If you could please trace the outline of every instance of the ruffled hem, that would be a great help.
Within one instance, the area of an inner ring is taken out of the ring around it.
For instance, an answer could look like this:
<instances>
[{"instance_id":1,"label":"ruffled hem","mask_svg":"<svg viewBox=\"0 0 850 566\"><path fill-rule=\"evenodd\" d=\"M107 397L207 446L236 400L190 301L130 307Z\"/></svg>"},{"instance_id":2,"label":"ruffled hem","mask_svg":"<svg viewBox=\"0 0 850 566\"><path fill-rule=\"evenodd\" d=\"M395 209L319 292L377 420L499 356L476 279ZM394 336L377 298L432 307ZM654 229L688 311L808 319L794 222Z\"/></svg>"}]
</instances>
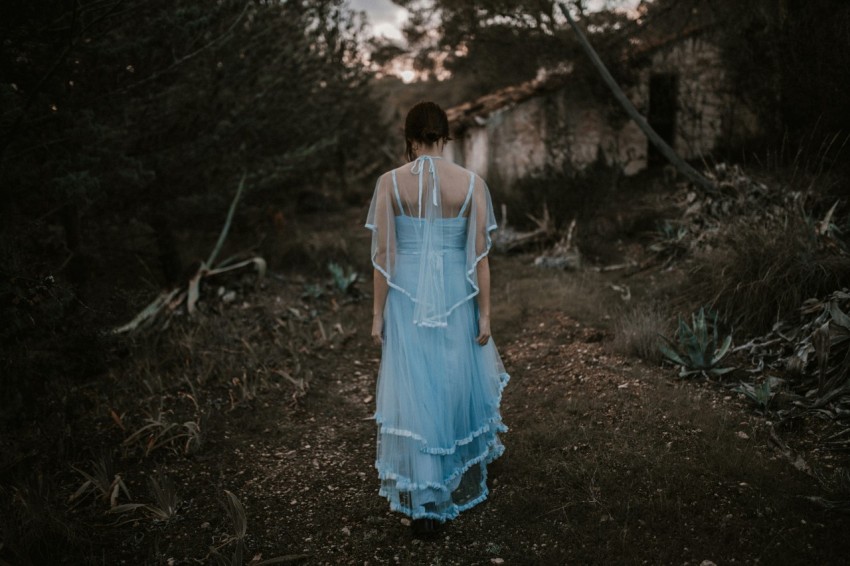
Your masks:
<instances>
[{"instance_id":1,"label":"ruffled hem","mask_svg":"<svg viewBox=\"0 0 850 566\"><path fill-rule=\"evenodd\" d=\"M486 484L487 480L487 469L486 466L482 469L482 478L479 484L480 495L474 499L460 505L454 504L446 511L442 513L435 513L419 509L417 510L405 506L392 500L389 493L383 487L379 491L379 495L385 497L389 500L391 511L400 512L414 519L430 518L443 522L456 519L460 513L470 509L486 500L489 494L489 490ZM489 464L503 454L505 447L498 443L495 450L491 450L492 445L488 446L488 450L485 456L486 459L485 464ZM477 461L466 466L461 473L465 473L472 465L480 464L481 460L479 458Z\"/></svg>"},{"instance_id":2,"label":"ruffled hem","mask_svg":"<svg viewBox=\"0 0 850 566\"><path fill-rule=\"evenodd\" d=\"M482 453L464 463L464 465L456 469L447 477L440 482L414 482L410 478L382 468L376 460L375 467L379 473L379 479L396 481L396 491L410 491L428 489L450 492L448 485L457 478L465 473L473 466L482 462L490 463L503 454L505 449L495 436ZM387 496L386 490L381 489L379 494Z\"/></svg>"},{"instance_id":3,"label":"ruffled hem","mask_svg":"<svg viewBox=\"0 0 850 566\"><path fill-rule=\"evenodd\" d=\"M458 447L469 443L479 436L492 430L495 433L509 431L508 427L502 423L501 417L497 412L496 416L489 417L482 425L463 438L457 440L449 447L427 447L428 441L422 436L410 430L385 426L382 415L377 413L373 416L379 426L379 433L411 438L427 446L420 448L420 452L436 455L449 455L454 453ZM502 394L510 379L510 375L503 371L499 376L499 388L494 405L497 411L501 403Z\"/></svg>"},{"instance_id":4,"label":"ruffled hem","mask_svg":"<svg viewBox=\"0 0 850 566\"><path fill-rule=\"evenodd\" d=\"M426 518L433 519L444 522L456 519L460 513L472 508L486 500L489 494L489 490L484 484L481 495L473 500L462 505L453 505L447 513L440 514L426 511L416 511L391 501L390 506L391 511L400 512L414 519L422 519Z\"/></svg>"},{"instance_id":5,"label":"ruffled hem","mask_svg":"<svg viewBox=\"0 0 850 566\"><path fill-rule=\"evenodd\" d=\"M491 431L495 433L508 432L508 427L501 422L501 417L492 417L488 422L465 437L455 441L452 447L448 448L437 447L433 448L424 447L420 448L420 452L433 455L450 455L454 453L458 447L462 446L471 442L476 438L481 435ZM427 444L427 440L421 436L408 430L391 428L383 426L381 421L377 421L380 426L379 431L380 434L386 434L414 439L424 444Z\"/></svg>"},{"instance_id":6,"label":"ruffled hem","mask_svg":"<svg viewBox=\"0 0 850 566\"><path fill-rule=\"evenodd\" d=\"M392 511L400 512L414 519L429 518L443 522L455 519L461 513L486 500L490 492L486 486L487 474L486 465L500 457L506 449L499 440L497 434L509 430L501 421L501 417L497 414L476 430L462 439L457 440L451 448L420 448L422 452L437 455L453 454L458 447L468 443L485 433L491 432L493 437L488 441L486 449L457 468L440 482L415 482L410 478L399 474L382 465L377 459L375 465L380 481L389 480L395 482L395 490L388 490L383 487L379 490L379 495L388 499ZM449 485L476 465L480 465L485 464L482 470L482 479L479 487L481 494L474 499L461 505L452 505L446 512L438 513L407 507L393 500L393 492L415 491L429 489L450 492ZM406 430L386 428L381 424L380 416L376 414L376 420L380 426L379 432L412 438L427 444L426 440L416 433ZM499 375L499 389L494 406L498 409L501 402L502 393L510 378L508 373L504 372Z\"/></svg>"},{"instance_id":7,"label":"ruffled hem","mask_svg":"<svg viewBox=\"0 0 850 566\"><path fill-rule=\"evenodd\" d=\"M481 290L473 278L473 274L477 268L477 266L489 253L492 248L492 239L490 234L497 229L497 224L492 224L486 228L485 232L486 236L486 246L484 251L475 258L470 268L466 270L466 280L472 286L473 291L450 307L444 315L438 315L437 318L447 317L457 308L478 295ZM396 289L408 297L412 302L417 303L419 302L410 292L393 282L389 273L375 261L375 255L372 255L371 260L373 267L381 273L385 278L390 288ZM364 226L375 234L378 228L372 223L366 223ZM430 326L443 327L447 324L426 324L423 326Z\"/></svg>"}]
</instances>

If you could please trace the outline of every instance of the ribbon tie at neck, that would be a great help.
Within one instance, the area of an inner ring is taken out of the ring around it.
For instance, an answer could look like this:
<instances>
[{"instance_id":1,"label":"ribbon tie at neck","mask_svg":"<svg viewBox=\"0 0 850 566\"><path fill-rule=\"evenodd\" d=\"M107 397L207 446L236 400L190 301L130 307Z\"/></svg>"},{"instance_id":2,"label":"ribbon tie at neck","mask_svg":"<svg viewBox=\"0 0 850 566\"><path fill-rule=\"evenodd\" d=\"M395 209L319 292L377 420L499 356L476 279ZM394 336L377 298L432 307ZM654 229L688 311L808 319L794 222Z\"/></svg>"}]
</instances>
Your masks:
<instances>
[{"instance_id":1,"label":"ribbon tie at neck","mask_svg":"<svg viewBox=\"0 0 850 566\"><path fill-rule=\"evenodd\" d=\"M415 160L411 168L411 173L418 176L418 197L419 217L422 217L423 174L424 172L424 163L428 161L428 169L431 176L432 202L434 206L438 206L438 177L435 166L434 159L440 159L439 156L422 155Z\"/></svg>"}]
</instances>

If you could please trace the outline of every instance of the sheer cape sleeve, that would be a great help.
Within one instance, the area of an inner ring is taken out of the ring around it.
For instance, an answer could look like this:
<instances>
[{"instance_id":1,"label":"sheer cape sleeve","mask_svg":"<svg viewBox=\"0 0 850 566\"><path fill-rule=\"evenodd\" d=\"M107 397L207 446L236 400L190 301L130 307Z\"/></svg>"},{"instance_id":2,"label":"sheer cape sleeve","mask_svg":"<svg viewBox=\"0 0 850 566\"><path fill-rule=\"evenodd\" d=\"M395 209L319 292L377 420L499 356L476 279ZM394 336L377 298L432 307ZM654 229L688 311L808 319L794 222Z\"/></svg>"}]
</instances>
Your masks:
<instances>
[{"instance_id":1,"label":"sheer cape sleeve","mask_svg":"<svg viewBox=\"0 0 850 566\"><path fill-rule=\"evenodd\" d=\"M377 181L367 218L365 227L372 231L371 252L371 261L374 268L381 273L392 287L395 271L396 243L395 213L392 199L393 191L389 174L384 174Z\"/></svg>"},{"instance_id":2,"label":"sheer cape sleeve","mask_svg":"<svg viewBox=\"0 0 850 566\"><path fill-rule=\"evenodd\" d=\"M466 269L467 279L473 291L468 300L477 295L479 291L477 268L478 263L489 254L492 247L492 239L491 235L497 228L493 205L489 190L485 182L479 177L473 177L470 204L470 210L467 227L466 258Z\"/></svg>"},{"instance_id":3,"label":"sheer cape sleeve","mask_svg":"<svg viewBox=\"0 0 850 566\"><path fill-rule=\"evenodd\" d=\"M411 171L419 175L418 209L420 216L406 219L414 224L418 237L413 250L404 249L404 254L418 254L418 277L399 277L397 272L398 244L397 221L404 209L390 174L385 174L377 181L365 227L372 231L371 256L372 265L387 281L390 287L400 291L415 303L412 324L431 327L445 327L450 313L463 303L474 298L479 292L477 265L489 252L492 246L491 234L497 227L491 196L483 180L471 173L466 204L462 213L468 210L467 218L444 218L438 177L432 161L419 158ZM447 298L444 287L443 256L445 251L443 246L452 222L465 222L464 272L467 283L467 293L462 297ZM431 176L428 183L422 181L426 166L430 166Z\"/></svg>"}]
</instances>

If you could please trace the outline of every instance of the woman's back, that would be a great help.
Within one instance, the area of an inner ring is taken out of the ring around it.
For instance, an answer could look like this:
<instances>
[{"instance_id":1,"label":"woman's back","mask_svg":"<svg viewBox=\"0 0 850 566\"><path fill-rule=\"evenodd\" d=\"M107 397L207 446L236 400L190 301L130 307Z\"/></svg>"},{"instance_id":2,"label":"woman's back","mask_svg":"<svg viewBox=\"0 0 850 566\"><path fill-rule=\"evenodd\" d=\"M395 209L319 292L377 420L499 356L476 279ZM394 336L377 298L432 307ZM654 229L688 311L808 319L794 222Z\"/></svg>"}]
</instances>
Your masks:
<instances>
[{"instance_id":1,"label":"woman's back","mask_svg":"<svg viewBox=\"0 0 850 566\"><path fill-rule=\"evenodd\" d=\"M420 218L424 216L429 198L433 203L435 186L439 193L438 198L440 205L439 215L443 218L450 218L469 215L469 204L475 181L475 175L466 169L439 157L422 156L411 164L404 165L390 172L397 195L394 199L394 210L396 214Z\"/></svg>"}]
</instances>

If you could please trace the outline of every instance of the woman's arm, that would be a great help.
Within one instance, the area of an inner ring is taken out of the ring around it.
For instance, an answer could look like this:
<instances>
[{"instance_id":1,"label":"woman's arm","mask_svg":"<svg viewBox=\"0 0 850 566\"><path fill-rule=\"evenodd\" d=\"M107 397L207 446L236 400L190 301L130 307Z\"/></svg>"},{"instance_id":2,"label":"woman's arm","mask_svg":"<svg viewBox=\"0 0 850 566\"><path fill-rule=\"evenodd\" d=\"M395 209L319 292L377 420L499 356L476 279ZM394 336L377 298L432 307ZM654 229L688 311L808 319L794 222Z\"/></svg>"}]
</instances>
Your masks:
<instances>
[{"instance_id":1,"label":"woman's arm","mask_svg":"<svg viewBox=\"0 0 850 566\"><path fill-rule=\"evenodd\" d=\"M476 341L483 346L489 341L491 335L490 322L490 274L488 257L486 255L481 258L476 267L479 290L477 300L479 309L478 334ZM474 201L476 213L476 258L487 252L487 242L488 198L487 191L482 179L478 176L474 190Z\"/></svg>"},{"instance_id":2,"label":"woman's arm","mask_svg":"<svg viewBox=\"0 0 850 566\"><path fill-rule=\"evenodd\" d=\"M388 281L383 272L378 269L378 265L388 272L394 252L394 226L390 225L392 210L389 201L390 190L388 176L384 173L378 181L373 204L374 210L374 225L375 235L373 246L375 267L373 271L373 320L371 334L373 341L380 345L383 341L383 314L389 287Z\"/></svg>"},{"instance_id":3,"label":"woman's arm","mask_svg":"<svg viewBox=\"0 0 850 566\"><path fill-rule=\"evenodd\" d=\"M477 265L477 276L479 288L477 299L479 310L479 319L478 323L479 331L476 341L483 346L489 341L491 335L490 324L490 274L488 258L484 256Z\"/></svg>"},{"instance_id":4,"label":"woman's arm","mask_svg":"<svg viewBox=\"0 0 850 566\"><path fill-rule=\"evenodd\" d=\"M383 314L389 287L387 280L381 272L374 268L373 273L373 318L371 335L375 343L379 345L383 343Z\"/></svg>"}]
</instances>

